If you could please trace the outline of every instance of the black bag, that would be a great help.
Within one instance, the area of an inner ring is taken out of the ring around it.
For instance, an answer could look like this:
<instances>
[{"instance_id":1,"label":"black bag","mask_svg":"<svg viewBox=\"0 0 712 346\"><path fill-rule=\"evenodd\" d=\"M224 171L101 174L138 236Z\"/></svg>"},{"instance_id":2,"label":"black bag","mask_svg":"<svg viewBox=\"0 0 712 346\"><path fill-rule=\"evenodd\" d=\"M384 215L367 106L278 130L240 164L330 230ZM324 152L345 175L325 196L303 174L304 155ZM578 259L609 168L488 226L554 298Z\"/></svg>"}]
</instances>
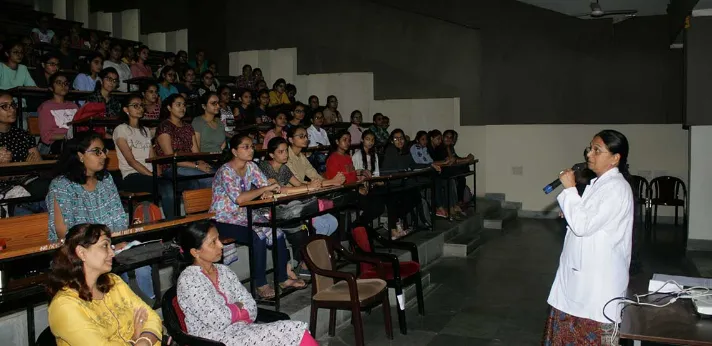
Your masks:
<instances>
[{"instance_id":1,"label":"black bag","mask_svg":"<svg viewBox=\"0 0 712 346\"><path fill-rule=\"evenodd\" d=\"M305 200L294 200L286 204L276 206L276 219L280 221L298 219L302 216L318 212L319 211L317 198L313 197Z\"/></svg>"},{"instance_id":2,"label":"black bag","mask_svg":"<svg viewBox=\"0 0 712 346\"><path fill-rule=\"evenodd\" d=\"M119 266L124 266L131 267L138 263L149 260L163 257L164 250L170 249L170 244L164 244L159 240L157 241L152 241L146 242L123 251L116 255L114 259Z\"/></svg>"}]
</instances>

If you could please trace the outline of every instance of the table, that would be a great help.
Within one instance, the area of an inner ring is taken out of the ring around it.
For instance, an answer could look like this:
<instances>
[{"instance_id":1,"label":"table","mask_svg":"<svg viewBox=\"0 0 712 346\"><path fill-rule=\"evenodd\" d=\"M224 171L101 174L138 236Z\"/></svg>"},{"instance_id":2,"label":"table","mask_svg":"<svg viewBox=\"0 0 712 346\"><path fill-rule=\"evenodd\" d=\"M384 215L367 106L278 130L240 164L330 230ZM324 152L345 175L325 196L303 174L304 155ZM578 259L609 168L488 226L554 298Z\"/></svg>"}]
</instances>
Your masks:
<instances>
[{"instance_id":1,"label":"table","mask_svg":"<svg viewBox=\"0 0 712 346\"><path fill-rule=\"evenodd\" d=\"M712 319L703 319L698 316L692 302L688 299L681 299L663 308L636 306L627 306L624 310L620 330L620 339L634 340L634 345L640 345L642 341L646 341L670 344L698 346L712 346ZM648 293L647 286L652 275L645 275L631 279L629 286L628 295L632 297L634 293ZM646 297L644 301L653 301L658 296Z\"/></svg>"},{"instance_id":2,"label":"table","mask_svg":"<svg viewBox=\"0 0 712 346\"><path fill-rule=\"evenodd\" d=\"M69 122L67 123L73 127L73 133L77 133L77 126L83 126L91 128L98 127L104 127L113 129L122 124L122 120L117 117L90 117L83 119ZM155 119L141 119L139 121L140 125L148 127L157 127L161 120Z\"/></svg>"},{"instance_id":3,"label":"table","mask_svg":"<svg viewBox=\"0 0 712 346\"><path fill-rule=\"evenodd\" d=\"M28 162L19 162L0 164L0 177L6 177L20 175L25 175L33 172L51 170L56 165L57 161L55 160L42 160L44 161Z\"/></svg>"}]
</instances>

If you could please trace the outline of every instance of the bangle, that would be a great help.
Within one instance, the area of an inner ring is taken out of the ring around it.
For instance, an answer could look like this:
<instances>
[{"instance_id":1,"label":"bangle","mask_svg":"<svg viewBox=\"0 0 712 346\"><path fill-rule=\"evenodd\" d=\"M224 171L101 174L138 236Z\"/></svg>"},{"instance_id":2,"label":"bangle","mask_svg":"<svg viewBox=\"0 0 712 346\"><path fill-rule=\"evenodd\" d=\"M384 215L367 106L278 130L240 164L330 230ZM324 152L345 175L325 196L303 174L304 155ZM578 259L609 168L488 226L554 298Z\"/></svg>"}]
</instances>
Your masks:
<instances>
[{"instance_id":1,"label":"bangle","mask_svg":"<svg viewBox=\"0 0 712 346\"><path fill-rule=\"evenodd\" d=\"M139 337L136 341L129 340L129 344L130 343L133 345L137 345L141 340L145 340L147 341L149 345L153 345L153 344L149 338L145 336L141 336L143 337Z\"/></svg>"}]
</instances>

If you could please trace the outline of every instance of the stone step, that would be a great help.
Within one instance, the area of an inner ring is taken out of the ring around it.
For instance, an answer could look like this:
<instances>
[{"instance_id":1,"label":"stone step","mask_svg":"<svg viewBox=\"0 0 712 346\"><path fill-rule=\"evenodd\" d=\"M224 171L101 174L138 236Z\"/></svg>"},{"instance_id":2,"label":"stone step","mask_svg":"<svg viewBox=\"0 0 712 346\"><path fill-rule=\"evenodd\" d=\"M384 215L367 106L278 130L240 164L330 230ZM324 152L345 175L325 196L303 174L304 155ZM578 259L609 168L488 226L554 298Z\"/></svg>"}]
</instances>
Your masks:
<instances>
[{"instance_id":1,"label":"stone step","mask_svg":"<svg viewBox=\"0 0 712 346\"><path fill-rule=\"evenodd\" d=\"M484 242L480 232L469 232L467 233L463 233L447 241L443 246L443 257L466 257L478 248Z\"/></svg>"},{"instance_id":2,"label":"stone step","mask_svg":"<svg viewBox=\"0 0 712 346\"><path fill-rule=\"evenodd\" d=\"M486 199L500 201L505 201L506 199L506 195L503 193L485 193L484 198Z\"/></svg>"},{"instance_id":3,"label":"stone step","mask_svg":"<svg viewBox=\"0 0 712 346\"><path fill-rule=\"evenodd\" d=\"M504 209L508 209L521 210L523 205L522 202L515 202L509 201L506 201L502 202L502 208Z\"/></svg>"},{"instance_id":4,"label":"stone step","mask_svg":"<svg viewBox=\"0 0 712 346\"><path fill-rule=\"evenodd\" d=\"M483 227L489 229L495 229L502 230L506 224L512 221L517 219L518 215L518 210L512 209L501 209L495 214L491 214L486 217L484 221Z\"/></svg>"}]
</instances>

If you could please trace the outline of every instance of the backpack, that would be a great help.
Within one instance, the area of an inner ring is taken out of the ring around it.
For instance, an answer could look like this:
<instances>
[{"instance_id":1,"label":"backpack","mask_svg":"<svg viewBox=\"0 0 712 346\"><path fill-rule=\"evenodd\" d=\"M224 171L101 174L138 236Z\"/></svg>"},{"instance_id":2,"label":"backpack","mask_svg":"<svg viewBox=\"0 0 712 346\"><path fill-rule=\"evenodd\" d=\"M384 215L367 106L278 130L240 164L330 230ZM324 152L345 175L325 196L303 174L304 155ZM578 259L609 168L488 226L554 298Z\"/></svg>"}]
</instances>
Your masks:
<instances>
[{"instance_id":1,"label":"backpack","mask_svg":"<svg viewBox=\"0 0 712 346\"><path fill-rule=\"evenodd\" d=\"M132 224L139 224L157 221L164 219L161 209L155 204L147 201L144 201L137 205L133 213L133 217Z\"/></svg>"}]
</instances>

